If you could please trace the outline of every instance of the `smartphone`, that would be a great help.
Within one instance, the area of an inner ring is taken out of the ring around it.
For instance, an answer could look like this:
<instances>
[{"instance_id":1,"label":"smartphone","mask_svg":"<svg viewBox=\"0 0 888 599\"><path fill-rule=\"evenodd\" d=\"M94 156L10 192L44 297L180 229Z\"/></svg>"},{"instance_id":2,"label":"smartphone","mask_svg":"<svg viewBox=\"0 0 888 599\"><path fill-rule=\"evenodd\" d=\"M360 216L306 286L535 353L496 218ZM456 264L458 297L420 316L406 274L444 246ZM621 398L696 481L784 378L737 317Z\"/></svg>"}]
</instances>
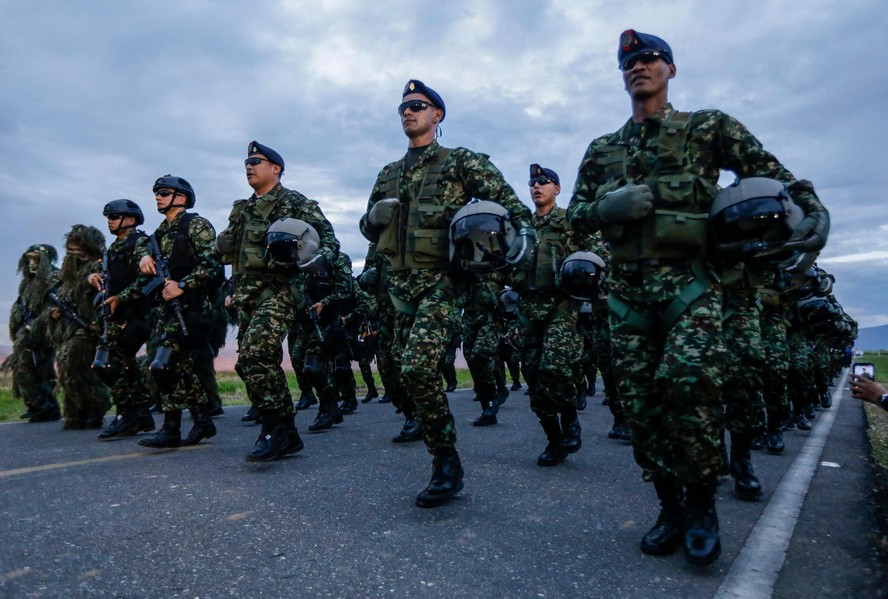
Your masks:
<instances>
[{"instance_id":1,"label":"smartphone","mask_svg":"<svg viewBox=\"0 0 888 599\"><path fill-rule=\"evenodd\" d=\"M874 381L875 375L875 368L873 363L858 362L852 365L852 374L860 376Z\"/></svg>"}]
</instances>

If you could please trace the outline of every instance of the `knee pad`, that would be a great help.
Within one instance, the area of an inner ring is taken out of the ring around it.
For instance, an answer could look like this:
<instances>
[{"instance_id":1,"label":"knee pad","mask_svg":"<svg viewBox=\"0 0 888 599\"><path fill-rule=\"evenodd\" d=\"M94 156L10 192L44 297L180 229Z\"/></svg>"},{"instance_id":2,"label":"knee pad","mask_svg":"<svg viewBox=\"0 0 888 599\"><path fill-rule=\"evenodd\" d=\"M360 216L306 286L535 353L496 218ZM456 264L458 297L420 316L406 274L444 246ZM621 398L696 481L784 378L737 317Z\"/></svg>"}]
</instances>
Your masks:
<instances>
[{"instance_id":1,"label":"knee pad","mask_svg":"<svg viewBox=\"0 0 888 599\"><path fill-rule=\"evenodd\" d=\"M170 392L175 388L177 380L175 364L175 353L171 347L161 347L157 351L154 358L149 367L150 373L158 388L162 392Z\"/></svg>"},{"instance_id":2,"label":"knee pad","mask_svg":"<svg viewBox=\"0 0 888 599\"><path fill-rule=\"evenodd\" d=\"M120 374L120 370L117 366L116 361L111 360L110 352L108 347L98 346L91 368L102 382L109 386L113 384Z\"/></svg>"}]
</instances>

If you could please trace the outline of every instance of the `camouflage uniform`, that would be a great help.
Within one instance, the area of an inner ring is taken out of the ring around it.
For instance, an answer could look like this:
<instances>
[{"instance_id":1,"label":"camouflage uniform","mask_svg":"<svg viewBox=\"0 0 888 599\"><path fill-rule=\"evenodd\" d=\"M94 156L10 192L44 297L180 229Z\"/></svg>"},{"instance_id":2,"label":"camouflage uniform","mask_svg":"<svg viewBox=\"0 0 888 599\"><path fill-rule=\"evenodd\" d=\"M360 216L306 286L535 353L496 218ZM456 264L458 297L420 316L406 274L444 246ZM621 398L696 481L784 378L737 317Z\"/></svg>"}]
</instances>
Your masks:
<instances>
[{"instance_id":1,"label":"camouflage uniform","mask_svg":"<svg viewBox=\"0 0 888 599\"><path fill-rule=\"evenodd\" d=\"M65 429L101 428L103 417L110 406L109 390L91 368L97 345L97 327L93 325L85 329L63 316L51 323L51 333L58 350L56 357L60 385L64 395ZM60 299L69 303L69 307L78 314L88 323L94 323L97 317L93 301L97 292L87 281L88 275L98 271L101 255L105 247L103 234L92 226L75 225L66 236L66 248L78 243L84 252L82 257L75 256L69 249L64 259L60 273L59 286L55 292Z\"/></svg>"},{"instance_id":2,"label":"camouflage uniform","mask_svg":"<svg viewBox=\"0 0 888 599\"><path fill-rule=\"evenodd\" d=\"M238 312L238 355L237 370L244 382L249 399L258 410L291 417L294 411L285 373L282 367L284 337L295 327L297 316L304 308L302 275L275 271L267 265L263 250L247 253L246 248L264 248L265 233L271 224L285 216L302 220L313 226L320 236L321 246L318 252L329 264L334 264L340 247L333 230L316 202L295 191L287 189L279 184L263 196L239 200L234 203L227 227L219 236L231 239L235 245L234 253L221 256L223 264L232 264L234 289L232 301Z\"/></svg>"},{"instance_id":3,"label":"camouflage uniform","mask_svg":"<svg viewBox=\"0 0 888 599\"><path fill-rule=\"evenodd\" d=\"M529 222L529 212L486 155L474 153L464 148L446 149L433 142L409 166L406 158L387 165L380 171L368 202L367 213L381 199L397 197L402 204L388 227L379 228L369 224L366 213L361 220L361 232L372 242L378 242L378 252L389 257L391 269L390 292L397 309L394 345L392 353L393 363L400 375L395 392L402 402L401 409L408 413L416 413L421 421L429 453L454 447L456 440L455 424L442 388L438 368L452 329L458 323L465 300L467 281L464 277L451 271L448 256L448 231L453 215L473 197L494 201L510 212L513 225L517 228ZM412 211L418 214L419 221L408 221Z\"/></svg>"},{"instance_id":4,"label":"camouflage uniform","mask_svg":"<svg viewBox=\"0 0 888 599\"><path fill-rule=\"evenodd\" d=\"M3 364L3 368L12 370L13 396L21 397L27 409L22 418L27 418L32 422L58 420L60 416L59 404L55 396L56 376L53 364L56 351L48 336L47 323L47 291L58 282L59 272L55 265L57 253L54 247L46 244L37 244L29 247L19 260L17 272L23 274L18 290L19 295L12 307L9 319L9 336L13 343L12 353Z\"/></svg>"},{"instance_id":5,"label":"camouflage uniform","mask_svg":"<svg viewBox=\"0 0 888 599\"><path fill-rule=\"evenodd\" d=\"M539 243L533 261L515 275L512 286L519 294L518 317L522 327L522 361L529 391L531 408L539 419L553 451L572 435L578 442L580 427L576 413L577 399L576 375L582 348L582 338L578 329L578 307L556 284L561 265L567 256L581 248L567 220L565 209L553 205L550 211L542 216L532 214L532 223L539 236Z\"/></svg>"},{"instance_id":6,"label":"camouflage uniform","mask_svg":"<svg viewBox=\"0 0 888 599\"><path fill-rule=\"evenodd\" d=\"M137 245L146 236L144 232L131 229L124 239L115 239L107 250L107 267L109 278L104 282L107 297L117 296L120 303L108 320L109 370L117 375L109 383L113 402L119 416L134 417L138 414L147 414L151 399L144 372L137 362L136 354L149 337L152 328L147 313L149 307L142 294L141 284L145 282L139 269L139 258L136 253Z\"/></svg>"},{"instance_id":7,"label":"camouflage uniform","mask_svg":"<svg viewBox=\"0 0 888 599\"><path fill-rule=\"evenodd\" d=\"M372 343L374 347L379 375L385 391L382 400L390 401L399 413L403 412L405 406L397 392L399 388L399 373L393 357L395 321L396 311L388 292L390 273L390 266L388 258L376 252L376 243L370 243L364 269L359 278L360 283L371 297L371 301L375 308L375 315L372 322L375 333ZM373 275L368 277L368 271Z\"/></svg>"},{"instance_id":8,"label":"camouflage uniform","mask_svg":"<svg viewBox=\"0 0 888 599\"><path fill-rule=\"evenodd\" d=\"M785 297L777 273L770 273L765 286L760 291L763 306L761 318L762 341L766 366L763 370L763 396L767 417L767 425L769 440L769 451L776 452L783 451L781 427L788 414L787 380L789 364L788 324L789 318L788 301Z\"/></svg>"},{"instance_id":9,"label":"camouflage uniform","mask_svg":"<svg viewBox=\"0 0 888 599\"><path fill-rule=\"evenodd\" d=\"M568 212L572 225L591 232L601 228L612 253L608 285L615 375L622 401L630 413L635 457L647 478L675 475L679 482L713 489L721 468L718 435L721 419L720 389L723 374L722 303L720 286L712 281L698 257L704 249L706 215L714 196L720 169L730 169L742 177L762 176L775 178L791 185L793 198L807 212L823 209L809 185L797 181L739 122L719 111L706 110L689 114L678 113L668 104L640 123L627 122L618 132L592 141L582 161ZM596 201L631 182L649 185L654 195L654 209L642 220L603 224L596 215Z\"/></svg>"},{"instance_id":10,"label":"camouflage uniform","mask_svg":"<svg viewBox=\"0 0 888 599\"><path fill-rule=\"evenodd\" d=\"M503 328L503 324L495 315L497 300L497 293L503 287L503 276L497 273L477 274L469 288L468 298L463 316L463 352L472 377L476 399L480 402L482 409L482 417L473 422L478 426L495 424L499 405L496 376L494 370Z\"/></svg>"},{"instance_id":11,"label":"camouflage uniform","mask_svg":"<svg viewBox=\"0 0 888 599\"><path fill-rule=\"evenodd\" d=\"M215 254L214 244L216 235L212 224L205 218L193 213L182 211L170 222L164 219L154 233L161 255L167 259L171 277L186 292L178 298L189 335L184 335L172 303L161 298L161 288L157 288L153 313L154 325L152 336L157 339L159 348L168 348L172 351L175 376L175 382L159 386L163 412L180 412L187 408L195 418L209 413L209 399L195 371L195 350L207 343L213 311L212 303L222 278L222 268ZM139 258L151 255L146 239L140 240L136 253Z\"/></svg>"}]
</instances>

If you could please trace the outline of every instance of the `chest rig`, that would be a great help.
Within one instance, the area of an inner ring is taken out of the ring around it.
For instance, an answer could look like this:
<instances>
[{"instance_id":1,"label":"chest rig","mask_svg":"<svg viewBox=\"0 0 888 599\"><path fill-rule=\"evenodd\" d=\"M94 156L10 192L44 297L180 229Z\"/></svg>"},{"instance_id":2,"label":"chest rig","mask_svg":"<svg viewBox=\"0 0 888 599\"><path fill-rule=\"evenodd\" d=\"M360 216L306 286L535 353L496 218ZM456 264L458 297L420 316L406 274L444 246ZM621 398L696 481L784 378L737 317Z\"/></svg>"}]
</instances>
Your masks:
<instances>
[{"instance_id":1,"label":"chest rig","mask_svg":"<svg viewBox=\"0 0 888 599\"><path fill-rule=\"evenodd\" d=\"M566 215L566 209L554 206L542 226L535 227L538 237L538 241L533 260L516 274L513 282L516 289L522 292L550 291L556 287L558 274L565 257L581 248L572 242L572 233Z\"/></svg>"},{"instance_id":2,"label":"chest rig","mask_svg":"<svg viewBox=\"0 0 888 599\"><path fill-rule=\"evenodd\" d=\"M653 209L643 220L602 225L602 233L611 250L611 259L614 264L636 260L657 259L691 259L700 255L705 248L708 214L716 189L711 183L687 170L690 112L672 112L666 119L652 117L646 120L646 126L651 129L656 122L659 126L656 135L656 149L643 147L634 153L630 165L628 145L605 146L596 151L595 162L604 172L605 183L600 186L596 194L598 198L631 182L648 185L654 196Z\"/></svg>"},{"instance_id":3,"label":"chest rig","mask_svg":"<svg viewBox=\"0 0 888 599\"><path fill-rule=\"evenodd\" d=\"M109 280L107 284L109 296L117 295L131 285L140 275L133 266L133 255L139 239L147 236L142 230L135 230L125 238L124 242L112 252L108 251L108 264Z\"/></svg>"},{"instance_id":4,"label":"chest rig","mask_svg":"<svg viewBox=\"0 0 888 599\"><path fill-rule=\"evenodd\" d=\"M280 187L251 204L249 200L241 200L235 203L228 221L236 226L239 233L236 237L235 248L235 258L232 265L232 275L268 276L269 272L266 260L266 234L272 222L272 214L277 206L279 198L287 192L285 188Z\"/></svg>"},{"instance_id":5,"label":"chest rig","mask_svg":"<svg viewBox=\"0 0 888 599\"><path fill-rule=\"evenodd\" d=\"M392 270L398 271L417 269L446 269L450 267L449 256L449 228L452 217L463 202L445 204L443 197L444 186L441 182L444 164L451 151L447 148L437 147L430 157L422 156L423 165L414 164L425 171L421 181L405 178L405 164L402 159L380 182L380 198L399 198L400 202L390 223L380 234L377 248L378 252L389 257Z\"/></svg>"}]
</instances>

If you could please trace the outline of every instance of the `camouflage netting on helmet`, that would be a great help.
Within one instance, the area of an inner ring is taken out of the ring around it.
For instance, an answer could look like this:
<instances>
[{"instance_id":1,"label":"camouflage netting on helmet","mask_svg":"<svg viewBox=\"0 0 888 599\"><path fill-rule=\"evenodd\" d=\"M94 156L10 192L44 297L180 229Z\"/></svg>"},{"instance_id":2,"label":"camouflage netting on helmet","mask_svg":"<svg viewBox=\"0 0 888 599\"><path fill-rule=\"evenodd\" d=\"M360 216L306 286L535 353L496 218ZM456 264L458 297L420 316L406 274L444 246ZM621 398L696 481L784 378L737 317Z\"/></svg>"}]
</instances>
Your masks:
<instances>
[{"instance_id":1,"label":"camouflage netting on helmet","mask_svg":"<svg viewBox=\"0 0 888 599\"><path fill-rule=\"evenodd\" d=\"M100 257L105 249L105 238L101 231L92 226L78 224L73 226L70 232L65 235L66 247L73 243L78 244L86 255Z\"/></svg>"},{"instance_id":2,"label":"camouflage netting on helmet","mask_svg":"<svg viewBox=\"0 0 888 599\"><path fill-rule=\"evenodd\" d=\"M39 263L36 276L41 277L45 277L52 271L55 264L58 260L58 255L57 251L52 245L46 244L36 244L30 246L22 255L18 263L17 273L28 273L28 257L32 254L39 257Z\"/></svg>"}]
</instances>

